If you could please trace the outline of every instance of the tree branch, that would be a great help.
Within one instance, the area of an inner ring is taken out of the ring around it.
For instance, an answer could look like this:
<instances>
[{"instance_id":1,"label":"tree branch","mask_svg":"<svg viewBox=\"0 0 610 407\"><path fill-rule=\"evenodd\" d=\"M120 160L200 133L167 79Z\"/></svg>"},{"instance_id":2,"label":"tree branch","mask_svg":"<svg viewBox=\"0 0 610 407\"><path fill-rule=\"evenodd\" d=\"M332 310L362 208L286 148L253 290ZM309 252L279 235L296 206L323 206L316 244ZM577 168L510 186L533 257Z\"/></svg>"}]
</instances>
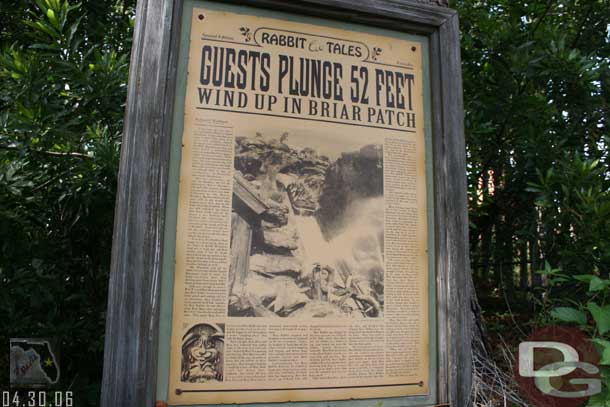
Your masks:
<instances>
[{"instance_id":1,"label":"tree branch","mask_svg":"<svg viewBox=\"0 0 610 407\"><path fill-rule=\"evenodd\" d=\"M537 30L544 19L545 19L554 3L553 0L548 0L546 6L546 7L543 13L539 18L532 30L531 34L533 35Z\"/></svg>"},{"instance_id":2,"label":"tree branch","mask_svg":"<svg viewBox=\"0 0 610 407\"><path fill-rule=\"evenodd\" d=\"M578 24L579 28L572 43L571 48L576 48L584 29L587 22L593 10L594 4L593 2L588 8L583 20Z\"/></svg>"},{"instance_id":3,"label":"tree branch","mask_svg":"<svg viewBox=\"0 0 610 407\"><path fill-rule=\"evenodd\" d=\"M28 149L29 152L46 155L55 156L71 157L83 159L92 159L93 157L87 154L78 152L70 152L48 151L44 150ZM20 151L20 148L14 146L0 145L0 149L7 150Z\"/></svg>"}]
</instances>

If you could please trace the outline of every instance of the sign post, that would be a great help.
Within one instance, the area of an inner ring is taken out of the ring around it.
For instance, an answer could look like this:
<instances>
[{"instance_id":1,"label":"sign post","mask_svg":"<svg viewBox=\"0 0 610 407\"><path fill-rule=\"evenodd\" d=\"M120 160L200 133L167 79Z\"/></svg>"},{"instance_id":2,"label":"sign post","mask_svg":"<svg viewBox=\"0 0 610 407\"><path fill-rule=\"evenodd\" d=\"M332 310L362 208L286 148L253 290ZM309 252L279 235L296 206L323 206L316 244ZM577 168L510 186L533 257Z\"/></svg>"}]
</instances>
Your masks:
<instances>
[{"instance_id":1,"label":"sign post","mask_svg":"<svg viewBox=\"0 0 610 407\"><path fill-rule=\"evenodd\" d=\"M288 3L274 0L238 2L198 0L140 1L138 5L117 202L106 336L102 406L166 404L171 406L302 402L308 405L370 405L381 401L388 406L468 405L471 372L470 323L465 165L457 14L453 10L417 1L385 1L357 4L342 0L308 0Z\"/></svg>"}]
</instances>

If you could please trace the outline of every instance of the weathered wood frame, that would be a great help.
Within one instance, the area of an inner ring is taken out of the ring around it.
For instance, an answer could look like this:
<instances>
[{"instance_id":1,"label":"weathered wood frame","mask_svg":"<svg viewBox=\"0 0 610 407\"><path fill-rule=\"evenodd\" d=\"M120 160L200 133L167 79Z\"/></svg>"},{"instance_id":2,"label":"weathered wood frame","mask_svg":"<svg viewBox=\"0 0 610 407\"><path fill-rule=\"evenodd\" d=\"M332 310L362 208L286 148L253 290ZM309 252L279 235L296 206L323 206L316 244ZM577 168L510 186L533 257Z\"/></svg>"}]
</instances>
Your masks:
<instances>
[{"instance_id":1,"label":"weathered wood frame","mask_svg":"<svg viewBox=\"0 0 610 407\"><path fill-rule=\"evenodd\" d=\"M160 301L161 262L172 121L182 0L138 0L134 37L116 206L108 306L101 405L105 407L153 406L155 402ZM429 5L435 1L385 0L354 1L350 0L244 0L228 2L373 26L429 37L432 110L435 234L435 265L437 273L437 398L439 403L460 407L469 405L471 381L471 340L472 324L470 307L471 289L469 276L465 154L458 18L455 10Z\"/></svg>"}]
</instances>

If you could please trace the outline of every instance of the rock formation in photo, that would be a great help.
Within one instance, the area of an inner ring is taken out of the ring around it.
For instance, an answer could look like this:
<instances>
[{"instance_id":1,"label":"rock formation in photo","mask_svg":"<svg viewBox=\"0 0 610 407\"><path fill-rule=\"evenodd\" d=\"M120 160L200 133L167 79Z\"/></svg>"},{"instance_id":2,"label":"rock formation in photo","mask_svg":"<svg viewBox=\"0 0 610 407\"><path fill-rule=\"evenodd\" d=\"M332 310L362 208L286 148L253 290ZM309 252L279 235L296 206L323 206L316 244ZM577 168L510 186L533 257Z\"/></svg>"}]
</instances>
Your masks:
<instances>
[{"instance_id":1,"label":"rock formation in photo","mask_svg":"<svg viewBox=\"0 0 610 407\"><path fill-rule=\"evenodd\" d=\"M232 227L229 312L230 316L294 317L299 316L377 316L382 312L383 296L383 246L375 231L366 237L376 247L368 251L367 244L354 239L351 260L337 261L328 242L347 224L351 205L367 198L383 196L382 146L368 145L355 152L345 153L334 162L310 148L297 150L285 144L287 133L278 139L266 140L258 133L256 137L236 137L234 164L235 168ZM373 253L374 262L359 253L364 250ZM372 227L383 230L383 216L381 211L381 224ZM368 268L362 272L362 263ZM368 281L360 282L362 276ZM382 203L374 208L383 208ZM361 273L358 279L354 273Z\"/></svg>"}]
</instances>

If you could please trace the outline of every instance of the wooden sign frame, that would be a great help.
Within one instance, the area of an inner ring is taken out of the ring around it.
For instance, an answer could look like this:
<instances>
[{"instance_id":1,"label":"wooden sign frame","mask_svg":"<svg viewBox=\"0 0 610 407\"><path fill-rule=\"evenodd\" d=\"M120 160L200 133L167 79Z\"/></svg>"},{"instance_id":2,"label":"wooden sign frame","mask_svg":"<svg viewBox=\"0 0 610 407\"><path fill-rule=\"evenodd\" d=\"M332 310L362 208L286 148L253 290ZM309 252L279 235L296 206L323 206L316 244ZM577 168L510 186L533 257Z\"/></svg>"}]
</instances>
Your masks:
<instances>
[{"instance_id":1,"label":"wooden sign frame","mask_svg":"<svg viewBox=\"0 0 610 407\"><path fill-rule=\"evenodd\" d=\"M178 54L184 0L140 0L138 5L130 72L127 107L116 206L108 305L101 406L155 406L157 391L162 261L172 127L176 86L178 81ZM465 155L458 19L455 10L410 0L382 0L359 2L344 0L305 0L286 2L278 0L247 0L238 4L254 7L366 25L427 37L429 45L429 77L431 100L434 232L434 266L436 273L436 404L469 405L471 381L471 338L472 326L470 306L471 290L469 275Z\"/></svg>"}]
</instances>

